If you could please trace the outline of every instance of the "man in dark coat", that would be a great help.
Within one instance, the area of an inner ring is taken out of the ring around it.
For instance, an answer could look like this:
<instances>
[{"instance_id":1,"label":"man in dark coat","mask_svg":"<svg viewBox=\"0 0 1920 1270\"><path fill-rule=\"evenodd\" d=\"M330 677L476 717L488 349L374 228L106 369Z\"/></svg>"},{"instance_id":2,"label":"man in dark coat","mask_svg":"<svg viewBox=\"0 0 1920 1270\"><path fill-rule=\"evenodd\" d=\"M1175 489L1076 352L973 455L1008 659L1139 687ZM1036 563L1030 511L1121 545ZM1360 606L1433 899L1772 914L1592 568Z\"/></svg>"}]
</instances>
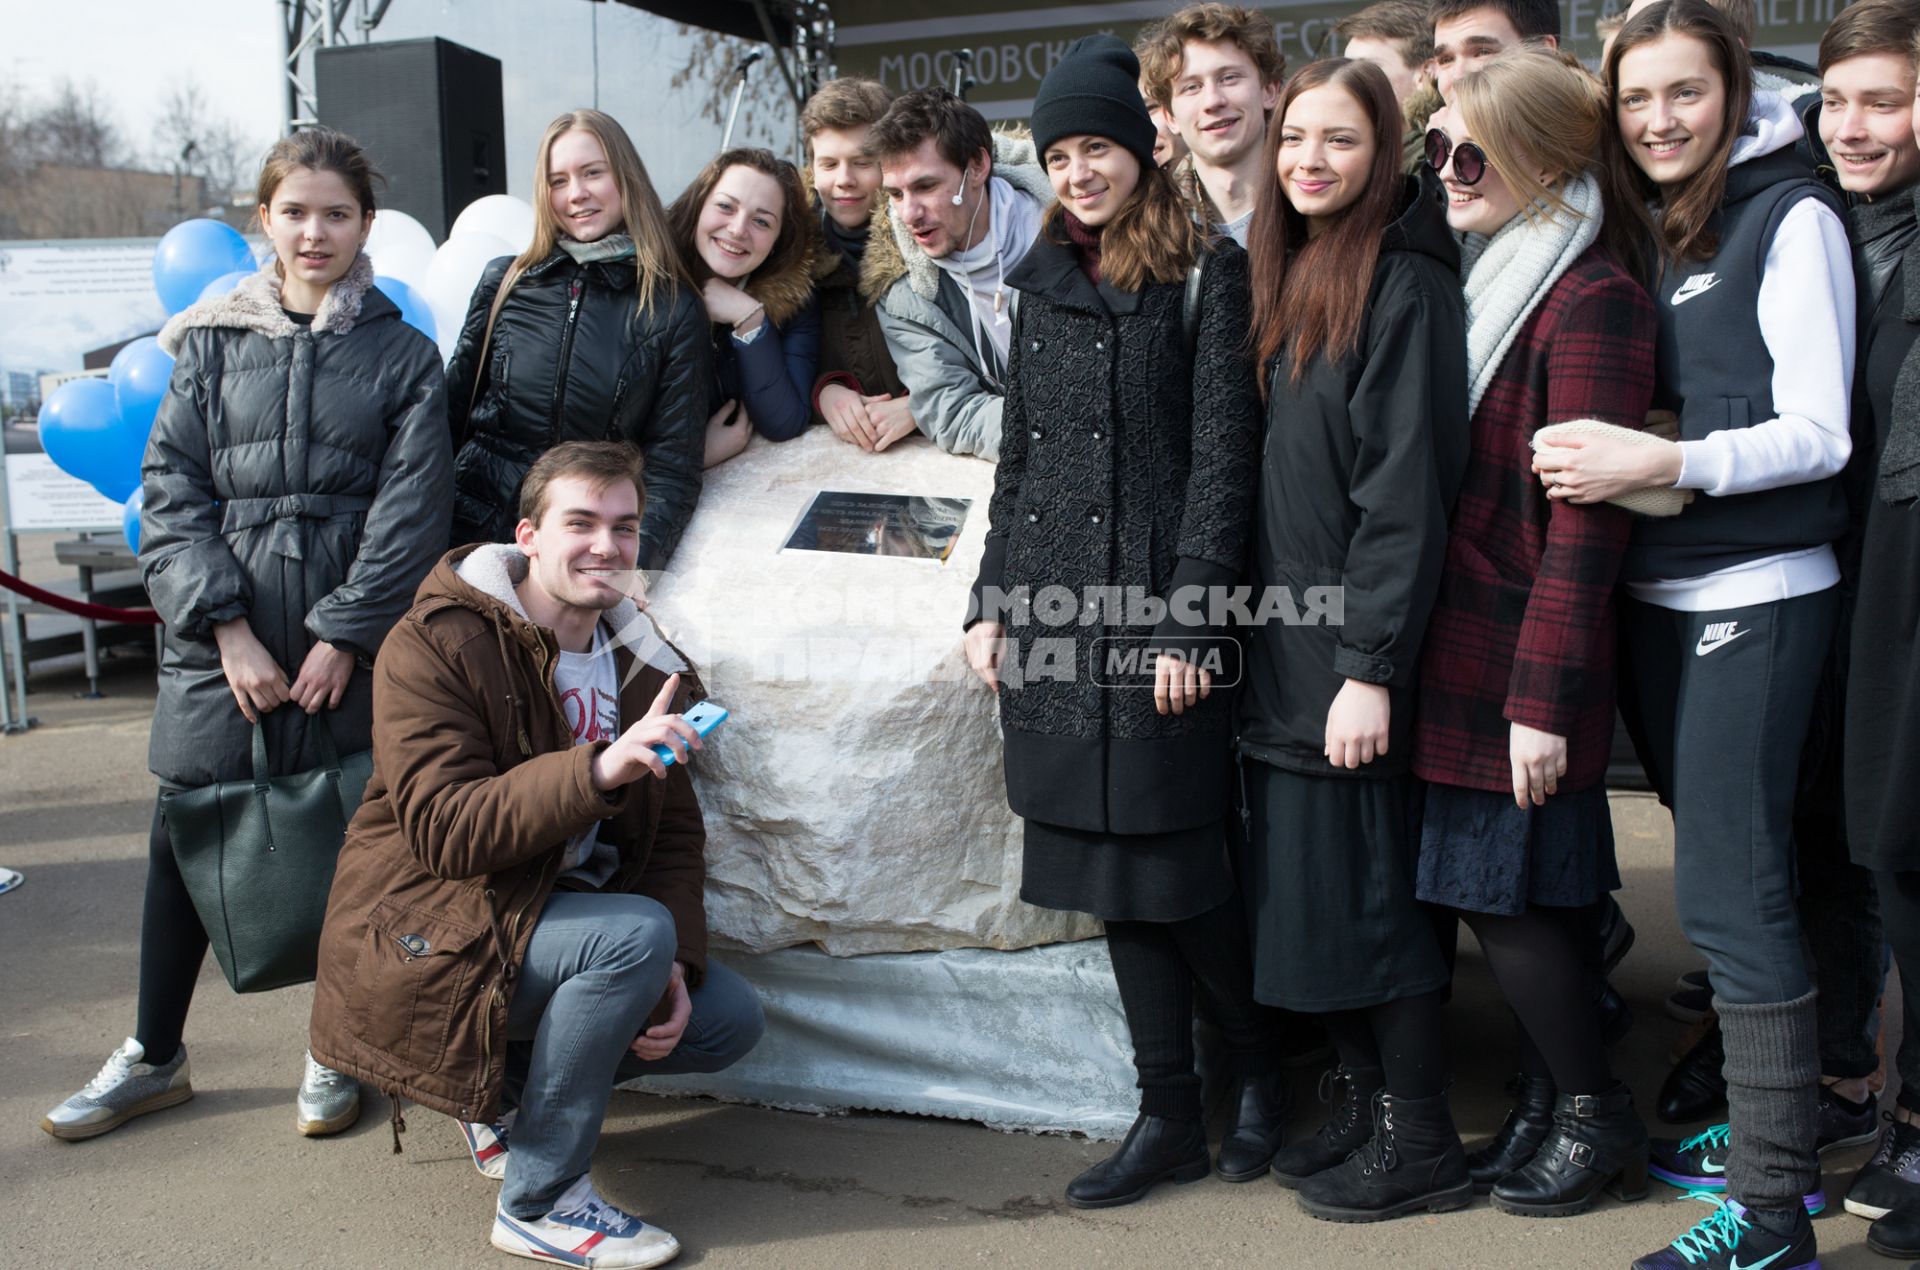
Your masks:
<instances>
[{"instance_id":1,"label":"man in dark coat","mask_svg":"<svg viewBox=\"0 0 1920 1270\"><path fill-rule=\"evenodd\" d=\"M877 81L847 77L831 80L808 100L800 120L806 136L813 192L819 204L824 248L816 256L814 279L821 320L820 371L812 392L813 418L828 425L835 435L868 451L882 450L917 430L906 389L897 372L878 317L879 293L862 287L861 274L880 183L879 162L862 152L868 132L892 100L892 93Z\"/></svg>"}]
</instances>

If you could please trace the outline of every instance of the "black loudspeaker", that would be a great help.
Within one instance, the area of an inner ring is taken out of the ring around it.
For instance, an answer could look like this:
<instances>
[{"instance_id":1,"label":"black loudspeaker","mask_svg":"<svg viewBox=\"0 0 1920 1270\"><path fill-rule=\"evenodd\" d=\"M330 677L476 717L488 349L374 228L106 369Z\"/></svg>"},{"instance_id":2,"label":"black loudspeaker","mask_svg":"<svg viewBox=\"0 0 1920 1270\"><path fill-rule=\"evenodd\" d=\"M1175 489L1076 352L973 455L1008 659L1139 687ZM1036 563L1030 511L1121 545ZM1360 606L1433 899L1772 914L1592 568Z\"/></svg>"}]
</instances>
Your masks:
<instances>
[{"instance_id":1,"label":"black loudspeaker","mask_svg":"<svg viewBox=\"0 0 1920 1270\"><path fill-rule=\"evenodd\" d=\"M501 61L437 37L409 40L337 46L317 50L314 66L320 122L357 140L388 180L381 204L409 213L442 242L459 212L480 196L507 193Z\"/></svg>"}]
</instances>

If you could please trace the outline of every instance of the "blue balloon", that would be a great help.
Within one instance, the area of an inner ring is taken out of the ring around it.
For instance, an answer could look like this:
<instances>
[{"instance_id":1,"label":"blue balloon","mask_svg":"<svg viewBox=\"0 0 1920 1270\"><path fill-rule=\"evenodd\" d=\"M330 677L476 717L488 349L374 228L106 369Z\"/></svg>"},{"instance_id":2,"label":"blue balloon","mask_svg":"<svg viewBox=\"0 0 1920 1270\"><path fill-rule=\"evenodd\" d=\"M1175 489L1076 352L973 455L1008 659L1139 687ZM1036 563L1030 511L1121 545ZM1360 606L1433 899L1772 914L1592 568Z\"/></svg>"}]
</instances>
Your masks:
<instances>
[{"instance_id":1,"label":"blue balloon","mask_svg":"<svg viewBox=\"0 0 1920 1270\"><path fill-rule=\"evenodd\" d=\"M130 477L122 473L117 473L110 479L91 482L94 489L104 497L114 502L123 502L130 494L130 490L136 490L140 487L137 473Z\"/></svg>"},{"instance_id":2,"label":"blue balloon","mask_svg":"<svg viewBox=\"0 0 1920 1270\"><path fill-rule=\"evenodd\" d=\"M255 271L249 269L231 272L214 279L205 286L197 297L197 301L207 301L229 293Z\"/></svg>"},{"instance_id":3,"label":"blue balloon","mask_svg":"<svg viewBox=\"0 0 1920 1270\"><path fill-rule=\"evenodd\" d=\"M437 340L435 324L431 308L423 296L408 284L392 277L376 276L374 285L391 300L400 310L403 320L421 332L430 340Z\"/></svg>"},{"instance_id":4,"label":"blue balloon","mask_svg":"<svg viewBox=\"0 0 1920 1270\"><path fill-rule=\"evenodd\" d=\"M137 555L140 543L140 518L144 503L144 490L137 486L124 501L123 518L123 534L129 546Z\"/></svg>"},{"instance_id":5,"label":"blue balloon","mask_svg":"<svg viewBox=\"0 0 1920 1270\"><path fill-rule=\"evenodd\" d=\"M120 412L127 425L145 432L150 429L159 407L167 392L175 360L160 347L156 338L149 336L131 341L116 354L111 363L108 379L115 387Z\"/></svg>"},{"instance_id":6,"label":"blue balloon","mask_svg":"<svg viewBox=\"0 0 1920 1270\"><path fill-rule=\"evenodd\" d=\"M119 489L116 501L123 500L137 480L148 429L130 428L119 413L116 390L105 378L83 378L62 384L45 400L37 420L41 444L51 460L65 472L105 490Z\"/></svg>"},{"instance_id":7,"label":"blue balloon","mask_svg":"<svg viewBox=\"0 0 1920 1270\"><path fill-rule=\"evenodd\" d=\"M254 257L243 236L229 225L211 219L201 218L182 222L168 231L157 246L152 267L155 286L167 314L176 314L195 302L209 283L223 275L237 271L253 271Z\"/></svg>"}]
</instances>

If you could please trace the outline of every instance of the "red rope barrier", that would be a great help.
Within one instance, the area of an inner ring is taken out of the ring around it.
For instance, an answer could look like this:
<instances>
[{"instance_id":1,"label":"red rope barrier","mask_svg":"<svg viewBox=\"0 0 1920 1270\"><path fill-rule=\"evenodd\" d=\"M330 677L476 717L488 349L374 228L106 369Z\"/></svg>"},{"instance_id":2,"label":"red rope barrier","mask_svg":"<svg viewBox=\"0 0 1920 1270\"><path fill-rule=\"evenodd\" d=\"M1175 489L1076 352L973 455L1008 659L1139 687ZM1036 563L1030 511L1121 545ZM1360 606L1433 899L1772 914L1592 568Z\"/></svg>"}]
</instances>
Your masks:
<instances>
[{"instance_id":1,"label":"red rope barrier","mask_svg":"<svg viewBox=\"0 0 1920 1270\"><path fill-rule=\"evenodd\" d=\"M0 570L0 586L22 595L31 600L86 619L133 624L161 625L161 618L153 609L122 609L77 601L43 589Z\"/></svg>"}]
</instances>

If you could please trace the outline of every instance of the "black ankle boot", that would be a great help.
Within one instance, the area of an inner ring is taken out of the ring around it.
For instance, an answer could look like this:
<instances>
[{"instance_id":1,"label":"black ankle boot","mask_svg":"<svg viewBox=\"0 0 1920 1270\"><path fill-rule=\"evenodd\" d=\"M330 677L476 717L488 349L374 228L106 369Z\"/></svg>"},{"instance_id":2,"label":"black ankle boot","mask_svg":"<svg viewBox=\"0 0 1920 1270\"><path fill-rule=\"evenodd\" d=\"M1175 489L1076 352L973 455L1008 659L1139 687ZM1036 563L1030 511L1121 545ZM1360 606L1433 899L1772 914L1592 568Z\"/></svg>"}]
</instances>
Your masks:
<instances>
[{"instance_id":1,"label":"black ankle boot","mask_svg":"<svg viewBox=\"0 0 1920 1270\"><path fill-rule=\"evenodd\" d=\"M1721 1029L1716 1021L1671 1069L1660 1090L1656 1111L1662 1121L1669 1124L1689 1124L1714 1118L1727 1107L1727 1085L1722 1072L1725 1054Z\"/></svg>"},{"instance_id":2,"label":"black ankle boot","mask_svg":"<svg viewBox=\"0 0 1920 1270\"><path fill-rule=\"evenodd\" d=\"M1476 1194L1487 1194L1503 1177L1525 1166L1551 1132L1556 1090L1550 1078L1529 1078L1522 1076L1515 1079L1519 1087L1516 1101L1498 1132L1491 1141L1467 1155L1467 1164Z\"/></svg>"},{"instance_id":3,"label":"black ankle boot","mask_svg":"<svg viewBox=\"0 0 1920 1270\"><path fill-rule=\"evenodd\" d=\"M1313 1136L1282 1147L1271 1157L1271 1172L1277 1183L1292 1189L1309 1177L1336 1166L1367 1141L1371 1132L1369 1110L1375 1093L1383 1087L1384 1075L1381 1068L1350 1068L1343 1065L1325 1072L1320 1083L1319 1100L1330 1105L1330 1117Z\"/></svg>"},{"instance_id":4,"label":"black ankle boot","mask_svg":"<svg viewBox=\"0 0 1920 1270\"><path fill-rule=\"evenodd\" d=\"M1234 1121L1222 1141L1214 1171L1221 1179L1230 1182L1251 1181L1268 1172L1270 1164L1283 1142L1290 1102L1284 1077L1277 1073L1263 1076L1243 1076L1235 1082L1231 1103L1234 1109Z\"/></svg>"},{"instance_id":5,"label":"black ankle boot","mask_svg":"<svg viewBox=\"0 0 1920 1270\"><path fill-rule=\"evenodd\" d=\"M1445 1093L1424 1099L1404 1099L1384 1091L1375 1095L1372 1138L1339 1165L1301 1181L1297 1191L1301 1207L1314 1217L1341 1222L1372 1222L1419 1210L1438 1212L1464 1208L1472 1202L1473 1186Z\"/></svg>"},{"instance_id":6,"label":"black ankle boot","mask_svg":"<svg viewBox=\"0 0 1920 1270\"><path fill-rule=\"evenodd\" d=\"M1886 1256L1907 1259L1920 1257L1920 1204L1910 1204L1895 1208L1872 1223L1866 1236L1866 1242L1871 1249Z\"/></svg>"},{"instance_id":7,"label":"black ankle boot","mask_svg":"<svg viewBox=\"0 0 1920 1270\"><path fill-rule=\"evenodd\" d=\"M1600 1095L1560 1095L1554 1104L1552 1133L1527 1165L1499 1181L1491 1191L1494 1207L1521 1216L1554 1217L1575 1215L1591 1207L1603 1187L1625 1202L1645 1198L1649 1143L1646 1127L1632 1105L1631 1093L1624 1084L1616 1084L1612 1090Z\"/></svg>"},{"instance_id":8,"label":"black ankle boot","mask_svg":"<svg viewBox=\"0 0 1920 1270\"><path fill-rule=\"evenodd\" d=\"M1069 1205L1079 1208L1102 1208L1129 1204L1142 1198L1159 1182L1169 1180L1183 1184L1201 1179L1209 1171L1210 1155L1204 1126L1196 1121L1179 1120L1142 1114L1137 1118L1117 1152L1088 1169L1068 1184L1065 1195Z\"/></svg>"}]
</instances>

